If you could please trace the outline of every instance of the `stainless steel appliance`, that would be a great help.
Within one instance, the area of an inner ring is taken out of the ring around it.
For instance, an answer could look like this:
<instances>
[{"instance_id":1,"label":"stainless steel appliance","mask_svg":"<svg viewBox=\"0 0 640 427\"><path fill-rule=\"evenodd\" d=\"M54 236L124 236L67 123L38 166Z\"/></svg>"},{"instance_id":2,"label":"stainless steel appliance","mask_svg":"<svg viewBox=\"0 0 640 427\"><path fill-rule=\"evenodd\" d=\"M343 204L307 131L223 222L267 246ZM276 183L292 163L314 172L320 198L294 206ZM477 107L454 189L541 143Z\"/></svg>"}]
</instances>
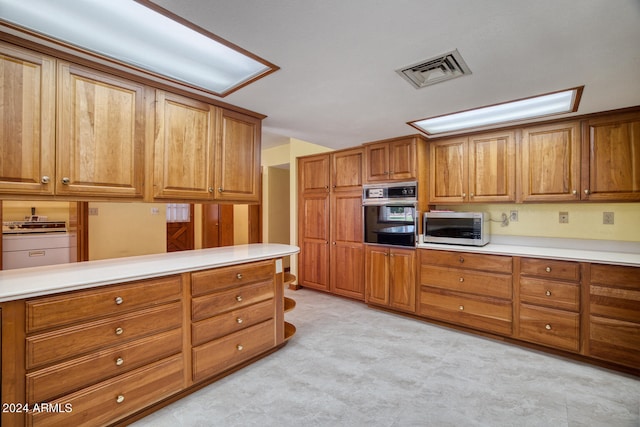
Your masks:
<instances>
[{"instance_id":1,"label":"stainless steel appliance","mask_svg":"<svg viewBox=\"0 0 640 427\"><path fill-rule=\"evenodd\" d=\"M489 215L481 212L425 212L423 218L423 231L425 243L438 243L464 245L479 246L483 246L490 242L489 223Z\"/></svg>"},{"instance_id":2,"label":"stainless steel appliance","mask_svg":"<svg viewBox=\"0 0 640 427\"><path fill-rule=\"evenodd\" d=\"M417 209L417 182L405 182L403 183L391 183L368 185L363 186L363 210L364 242L369 244L392 245L396 246L415 247L416 243L418 214Z\"/></svg>"}]
</instances>

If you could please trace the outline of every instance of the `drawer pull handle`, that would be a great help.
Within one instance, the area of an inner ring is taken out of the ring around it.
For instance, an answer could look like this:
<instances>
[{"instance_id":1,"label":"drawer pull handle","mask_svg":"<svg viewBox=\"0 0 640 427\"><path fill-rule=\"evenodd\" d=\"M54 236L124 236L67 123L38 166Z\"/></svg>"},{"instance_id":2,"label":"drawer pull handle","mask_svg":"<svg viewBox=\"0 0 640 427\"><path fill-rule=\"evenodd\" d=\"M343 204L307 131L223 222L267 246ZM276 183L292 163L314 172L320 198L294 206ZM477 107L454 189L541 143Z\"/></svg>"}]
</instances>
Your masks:
<instances>
[{"instance_id":1,"label":"drawer pull handle","mask_svg":"<svg viewBox=\"0 0 640 427\"><path fill-rule=\"evenodd\" d=\"M236 296L236 301L238 302L242 302L243 300L242 296L241 295L237 295L239 296Z\"/></svg>"},{"instance_id":2,"label":"drawer pull handle","mask_svg":"<svg viewBox=\"0 0 640 427\"><path fill-rule=\"evenodd\" d=\"M545 329L549 330L553 329L552 328L550 324L546 324L545 327Z\"/></svg>"},{"instance_id":3,"label":"drawer pull handle","mask_svg":"<svg viewBox=\"0 0 640 427\"><path fill-rule=\"evenodd\" d=\"M551 296L552 294L550 290L546 290L545 295L547 296Z\"/></svg>"},{"instance_id":4,"label":"drawer pull handle","mask_svg":"<svg viewBox=\"0 0 640 427\"><path fill-rule=\"evenodd\" d=\"M545 271L549 273L550 272L552 271L551 267L546 267Z\"/></svg>"},{"instance_id":5,"label":"drawer pull handle","mask_svg":"<svg viewBox=\"0 0 640 427\"><path fill-rule=\"evenodd\" d=\"M460 263L464 263L464 258L463 257L459 257L459 261Z\"/></svg>"},{"instance_id":6,"label":"drawer pull handle","mask_svg":"<svg viewBox=\"0 0 640 427\"><path fill-rule=\"evenodd\" d=\"M116 399L116 403L121 404L119 403L123 403L125 399L123 395L118 395Z\"/></svg>"},{"instance_id":7,"label":"drawer pull handle","mask_svg":"<svg viewBox=\"0 0 640 427\"><path fill-rule=\"evenodd\" d=\"M117 305L121 305L123 302L123 298L119 296L115 298L115 304Z\"/></svg>"},{"instance_id":8,"label":"drawer pull handle","mask_svg":"<svg viewBox=\"0 0 640 427\"><path fill-rule=\"evenodd\" d=\"M463 311L464 310L464 306L462 305L460 305L459 308L459 310Z\"/></svg>"},{"instance_id":9,"label":"drawer pull handle","mask_svg":"<svg viewBox=\"0 0 640 427\"><path fill-rule=\"evenodd\" d=\"M236 276L237 279L242 279L243 277L244 276L240 273L239 272Z\"/></svg>"},{"instance_id":10,"label":"drawer pull handle","mask_svg":"<svg viewBox=\"0 0 640 427\"><path fill-rule=\"evenodd\" d=\"M242 345L238 344L236 347L238 351L242 351L244 348Z\"/></svg>"},{"instance_id":11,"label":"drawer pull handle","mask_svg":"<svg viewBox=\"0 0 640 427\"><path fill-rule=\"evenodd\" d=\"M116 365L118 366L122 366L124 362L123 358L119 357L118 357L115 362Z\"/></svg>"},{"instance_id":12,"label":"drawer pull handle","mask_svg":"<svg viewBox=\"0 0 640 427\"><path fill-rule=\"evenodd\" d=\"M123 328L119 327L115 329L115 334L118 335L122 335L124 331L123 332Z\"/></svg>"},{"instance_id":13,"label":"drawer pull handle","mask_svg":"<svg viewBox=\"0 0 640 427\"><path fill-rule=\"evenodd\" d=\"M243 319L239 317L236 319L236 321L238 324L242 324L243 323Z\"/></svg>"},{"instance_id":14,"label":"drawer pull handle","mask_svg":"<svg viewBox=\"0 0 640 427\"><path fill-rule=\"evenodd\" d=\"M464 282L464 278L462 277L461 277L459 278L459 282L462 282L460 283Z\"/></svg>"}]
</instances>

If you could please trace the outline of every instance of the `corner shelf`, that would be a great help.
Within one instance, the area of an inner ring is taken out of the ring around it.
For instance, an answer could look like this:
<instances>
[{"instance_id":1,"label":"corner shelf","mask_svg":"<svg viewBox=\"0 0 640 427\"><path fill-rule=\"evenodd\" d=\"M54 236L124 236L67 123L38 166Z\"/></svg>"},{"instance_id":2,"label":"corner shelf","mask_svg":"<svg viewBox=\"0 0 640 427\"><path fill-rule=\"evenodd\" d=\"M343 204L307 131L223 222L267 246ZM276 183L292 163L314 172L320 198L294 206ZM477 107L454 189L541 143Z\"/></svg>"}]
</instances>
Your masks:
<instances>
[{"instance_id":1,"label":"corner shelf","mask_svg":"<svg viewBox=\"0 0 640 427\"><path fill-rule=\"evenodd\" d=\"M284 341L287 342L296 332L296 327L292 324L285 321L284 324ZM295 308L296 304L295 300L284 296L284 313L289 312ZM296 280L296 276L290 273L284 273L284 286L290 286Z\"/></svg>"}]
</instances>

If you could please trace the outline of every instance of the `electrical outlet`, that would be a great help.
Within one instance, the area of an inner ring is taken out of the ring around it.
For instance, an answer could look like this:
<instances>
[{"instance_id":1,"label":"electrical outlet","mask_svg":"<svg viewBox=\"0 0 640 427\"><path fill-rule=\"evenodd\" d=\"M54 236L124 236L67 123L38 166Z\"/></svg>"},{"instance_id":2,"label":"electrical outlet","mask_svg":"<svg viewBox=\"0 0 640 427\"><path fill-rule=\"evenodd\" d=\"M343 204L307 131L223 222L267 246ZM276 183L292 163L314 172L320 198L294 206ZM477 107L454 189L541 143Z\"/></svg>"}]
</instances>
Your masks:
<instances>
[{"instance_id":1,"label":"electrical outlet","mask_svg":"<svg viewBox=\"0 0 640 427\"><path fill-rule=\"evenodd\" d=\"M614 212L603 212L603 224L607 224L612 225L614 224Z\"/></svg>"},{"instance_id":2,"label":"electrical outlet","mask_svg":"<svg viewBox=\"0 0 640 427\"><path fill-rule=\"evenodd\" d=\"M511 210L510 212L510 216L509 218L510 222L517 222L518 220L518 211L516 210Z\"/></svg>"},{"instance_id":3,"label":"electrical outlet","mask_svg":"<svg viewBox=\"0 0 640 427\"><path fill-rule=\"evenodd\" d=\"M559 212L559 223L568 223L569 221L569 213L567 212Z\"/></svg>"},{"instance_id":4,"label":"electrical outlet","mask_svg":"<svg viewBox=\"0 0 640 427\"><path fill-rule=\"evenodd\" d=\"M152 207L151 210L151 215L159 215L159 208L155 207Z\"/></svg>"},{"instance_id":5,"label":"electrical outlet","mask_svg":"<svg viewBox=\"0 0 640 427\"><path fill-rule=\"evenodd\" d=\"M98 214L98 208L96 207L90 207L88 210L88 215L95 216L99 215Z\"/></svg>"}]
</instances>

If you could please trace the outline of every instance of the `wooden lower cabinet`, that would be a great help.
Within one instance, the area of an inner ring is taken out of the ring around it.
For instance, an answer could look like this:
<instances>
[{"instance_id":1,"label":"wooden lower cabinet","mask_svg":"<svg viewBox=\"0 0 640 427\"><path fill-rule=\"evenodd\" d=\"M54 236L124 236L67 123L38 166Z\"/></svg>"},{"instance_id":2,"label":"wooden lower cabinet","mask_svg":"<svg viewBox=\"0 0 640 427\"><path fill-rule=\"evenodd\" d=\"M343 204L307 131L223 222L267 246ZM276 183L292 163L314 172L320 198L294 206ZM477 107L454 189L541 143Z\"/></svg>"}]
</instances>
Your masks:
<instances>
[{"instance_id":1,"label":"wooden lower cabinet","mask_svg":"<svg viewBox=\"0 0 640 427\"><path fill-rule=\"evenodd\" d=\"M366 302L370 304L384 306L411 313L415 313L416 304L415 291L416 287L415 268L416 251L412 249L403 249L395 247L389 247L374 245L365 245L366 258L365 263Z\"/></svg>"},{"instance_id":2,"label":"wooden lower cabinet","mask_svg":"<svg viewBox=\"0 0 640 427\"><path fill-rule=\"evenodd\" d=\"M507 256L475 254L463 252L420 250L420 301L418 313L422 316L511 337L513 331L512 288L512 258Z\"/></svg>"},{"instance_id":3,"label":"wooden lower cabinet","mask_svg":"<svg viewBox=\"0 0 640 427\"><path fill-rule=\"evenodd\" d=\"M2 413L2 425L21 426L100 426L123 422L163 400L179 393L186 394L193 388L219 378L237 367L270 352L285 342L283 282L277 279L275 259L95 288L0 304L2 327L2 402L28 403L32 411L20 413Z\"/></svg>"},{"instance_id":4,"label":"wooden lower cabinet","mask_svg":"<svg viewBox=\"0 0 640 427\"><path fill-rule=\"evenodd\" d=\"M640 370L640 268L632 267L591 264L589 275L589 304L588 339L587 355L596 358L628 366Z\"/></svg>"}]
</instances>

